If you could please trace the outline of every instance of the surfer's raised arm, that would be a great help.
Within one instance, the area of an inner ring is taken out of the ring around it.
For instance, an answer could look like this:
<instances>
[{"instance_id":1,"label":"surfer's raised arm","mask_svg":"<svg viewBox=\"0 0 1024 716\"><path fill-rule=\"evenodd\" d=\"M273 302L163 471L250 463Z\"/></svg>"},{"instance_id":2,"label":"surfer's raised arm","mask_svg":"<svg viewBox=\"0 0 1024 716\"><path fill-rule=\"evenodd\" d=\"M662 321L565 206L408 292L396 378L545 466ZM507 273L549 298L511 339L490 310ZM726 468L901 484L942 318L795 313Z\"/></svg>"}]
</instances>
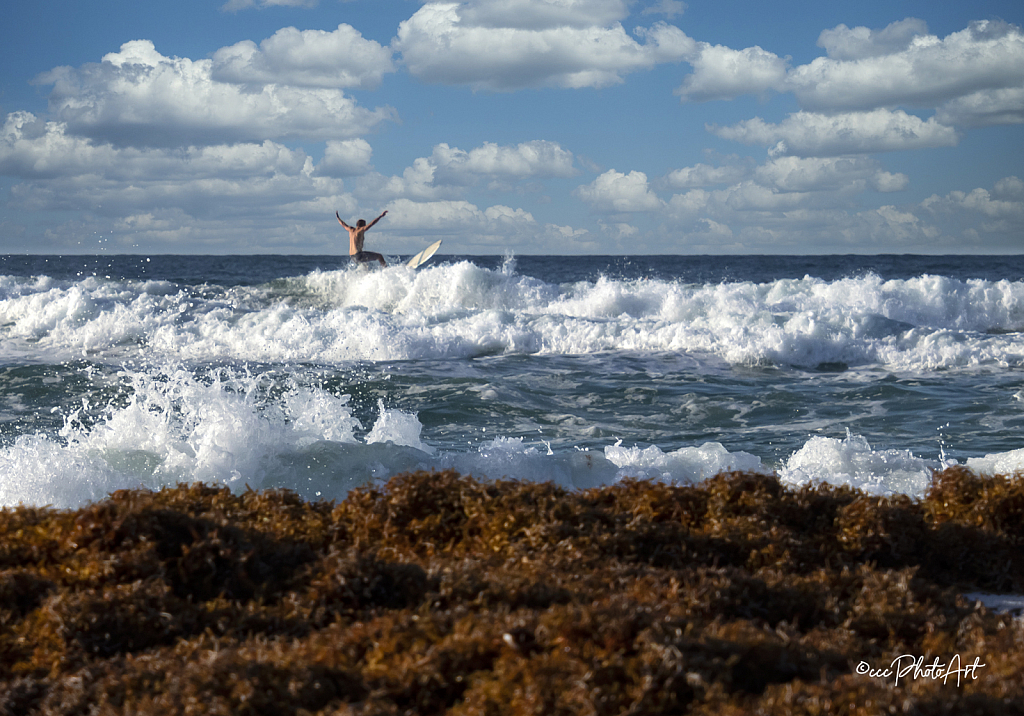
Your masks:
<instances>
[{"instance_id":1,"label":"surfer's raised arm","mask_svg":"<svg viewBox=\"0 0 1024 716\"><path fill-rule=\"evenodd\" d=\"M340 224L346 229L350 229L353 227L351 227L344 222L341 218L339 212L336 211L336 216Z\"/></svg>"},{"instance_id":2,"label":"surfer's raised arm","mask_svg":"<svg viewBox=\"0 0 1024 716\"><path fill-rule=\"evenodd\" d=\"M384 210L381 215L376 218L365 227L368 229L373 226L382 218L388 213L387 210Z\"/></svg>"}]
</instances>

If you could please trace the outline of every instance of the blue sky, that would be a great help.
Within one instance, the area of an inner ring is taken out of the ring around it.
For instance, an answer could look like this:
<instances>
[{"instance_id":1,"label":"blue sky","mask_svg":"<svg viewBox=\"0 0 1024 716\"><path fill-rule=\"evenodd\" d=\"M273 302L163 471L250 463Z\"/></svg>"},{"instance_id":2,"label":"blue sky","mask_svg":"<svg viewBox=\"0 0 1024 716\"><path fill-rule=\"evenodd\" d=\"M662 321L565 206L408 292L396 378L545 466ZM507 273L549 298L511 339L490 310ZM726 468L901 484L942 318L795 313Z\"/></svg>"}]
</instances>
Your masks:
<instances>
[{"instance_id":1,"label":"blue sky","mask_svg":"<svg viewBox=\"0 0 1024 716\"><path fill-rule=\"evenodd\" d=\"M1024 245L1024 10L1020 2L790 2L643 0L471 0L443 2L404 0L180 0L172 5L59 0L15 5L0 29L0 253L346 253L334 210L350 220L390 213L369 235L367 247L392 254L412 253L434 238L444 238L446 253L1021 253Z\"/></svg>"}]
</instances>

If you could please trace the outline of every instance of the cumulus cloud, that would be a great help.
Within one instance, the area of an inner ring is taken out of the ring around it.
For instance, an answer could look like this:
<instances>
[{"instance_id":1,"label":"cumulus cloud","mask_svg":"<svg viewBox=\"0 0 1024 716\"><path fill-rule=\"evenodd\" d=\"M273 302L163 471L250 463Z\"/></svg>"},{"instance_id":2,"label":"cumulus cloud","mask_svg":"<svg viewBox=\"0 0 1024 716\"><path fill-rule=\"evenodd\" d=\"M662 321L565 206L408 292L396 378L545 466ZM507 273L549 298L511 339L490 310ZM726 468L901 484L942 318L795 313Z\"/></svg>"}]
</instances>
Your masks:
<instances>
[{"instance_id":1,"label":"cumulus cloud","mask_svg":"<svg viewBox=\"0 0 1024 716\"><path fill-rule=\"evenodd\" d=\"M211 79L220 82L263 85L271 83L305 87L339 88L356 87L364 89L378 87L383 75L395 71L391 50L374 41L366 39L350 25L340 24L335 31L306 30L300 31L293 27L283 28L257 45L248 40L217 50L213 56Z\"/></svg>"},{"instance_id":2,"label":"cumulus cloud","mask_svg":"<svg viewBox=\"0 0 1024 716\"><path fill-rule=\"evenodd\" d=\"M770 157L762 165L755 167L697 165L672 172L665 179L668 186L685 190L672 196L658 213L669 236L684 237L691 250L738 251L774 251L806 245L822 246L822 236L828 236L828 248L835 250L846 244L857 249L889 247L897 235L909 241L905 225L896 233L889 224L895 215L884 217L873 210L863 210L861 196L867 191L890 192L905 189L910 181L906 175L886 171L877 159L861 155L834 157L806 157L784 156ZM919 238L935 228L923 218L916 226L914 236ZM716 236L730 243L714 244Z\"/></svg>"},{"instance_id":3,"label":"cumulus cloud","mask_svg":"<svg viewBox=\"0 0 1024 716\"><path fill-rule=\"evenodd\" d=\"M899 105L929 107L980 91L991 91L1024 86L1024 35L1020 28L999 21L980 21L943 39L917 32L923 28L909 19L883 29L873 41L870 32L861 44L851 41L852 31L838 28L824 39L826 48L831 48L829 57L816 59L791 71L787 82L803 108L829 111L858 110ZM885 53L884 48L900 48Z\"/></svg>"},{"instance_id":4,"label":"cumulus cloud","mask_svg":"<svg viewBox=\"0 0 1024 716\"><path fill-rule=\"evenodd\" d=\"M1015 175L998 180L991 189L980 187L968 191L956 190L949 192L944 196L933 195L911 210L922 221L929 221L942 226L942 235L948 245L959 250L971 245L988 251L1005 249L1013 252L1020 251L1020 238L1024 233L1024 183Z\"/></svg>"},{"instance_id":5,"label":"cumulus cloud","mask_svg":"<svg viewBox=\"0 0 1024 716\"><path fill-rule=\"evenodd\" d=\"M953 128L940 124L933 118L925 120L900 110L875 109L871 111L846 113L833 115L801 111L790 115L778 124L768 123L757 117L726 127L708 125L709 131L722 138L749 144L769 146L773 155L824 156L955 146L959 137Z\"/></svg>"},{"instance_id":6,"label":"cumulus cloud","mask_svg":"<svg viewBox=\"0 0 1024 716\"><path fill-rule=\"evenodd\" d=\"M236 145L228 147L202 147L182 153L167 150L105 147L117 159L113 167L97 167L98 172L69 172L56 176L23 180L12 187L8 205L15 210L33 211L47 217L63 212L75 212L75 218L62 225L52 225L45 239L51 250L88 246L98 233L125 249L155 251L197 250L210 252L252 250L333 252L336 237L330 220L335 208L354 213L358 203L337 180L312 176L309 159L282 146ZM36 238L36 251L43 238Z\"/></svg>"},{"instance_id":7,"label":"cumulus cloud","mask_svg":"<svg viewBox=\"0 0 1024 716\"><path fill-rule=\"evenodd\" d=\"M658 2L643 9L641 15L662 14L671 19L683 14L688 5L680 0L659 0Z\"/></svg>"},{"instance_id":8,"label":"cumulus cloud","mask_svg":"<svg viewBox=\"0 0 1024 716\"><path fill-rule=\"evenodd\" d=\"M877 192L886 193L900 191L906 189L910 182L909 176L901 173L893 173L879 170L870 178L870 184Z\"/></svg>"},{"instance_id":9,"label":"cumulus cloud","mask_svg":"<svg viewBox=\"0 0 1024 716\"><path fill-rule=\"evenodd\" d=\"M418 201L402 198L388 203L389 219L389 228L400 229L412 229L430 231L440 229L453 233L466 226L478 227L487 220L485 213L472 203L464 200Z\"/></svg>"},{"instance_id":10,"label":"cumulus cloud","mask_svg":"<svg viewBox=\"0 0 1024 716\"><path fill-rule=\"evenodd\" d=\"M1024 201L1024 181L1015 176L1009 176L1002 179L995 183L993 194L998 199L1015 201L1019 202Z\"/></svg>"},{"instance_id":11,"label":"cumulus cloud","mask_svg":"<svg viewBox=\"0 0 1024 716\"><path fill-rule=\"evenodd\" d=\"M770 90L778 91L784 88L787 76L788 60L756 46L738 50L719 45L712 46L707 43L699 43L697 51L689 61L693 68L693 73L687 76L676 92L683 100L696 101L722 100L731 99L746 94L764 95Z\"/></svg>"},{"instance_id":12,"label":"cumulus cloud","mask_svg":"<svg viewBox=\"0 0 1024 716\"><path fill-rule=\"evenodd\" d=\"M482 208L466 200L414 201L403 197L388 203L388 230L400 235L457 237L464 251L502 251L514 245L517 252L539 252L576 253L592 251L599 246L587 230L552 224L540 224L529 211L500 204Z\"/></svg>"},{"instance_id":13,"label":"cumulus cloud","mask_svg":"<svg viewBox=\"0 0 1024 716\"><path fill-rule=\"evenodd\" d=\"M488 142L467 152L444 143L435 146L430 161L438 169L443 180L461 182L471 181L478 176L509 178L548 177L554 176L567 177L576 173L573 163L573 154L554 142L537 140L512 146L502 146Z\"/></svg>"},{"instance_id":14,"label":"cumulus cloud","mask_svg":"<svg viewBox=\"0 0 1024 716\"><path fill-rule=\"evenodd\" d=\"M71 174L100 171L117 166L117 152L110 146L96 146L87 139L68 135L64 123L44 122L29 112L19 111L7 115L0 139L0 174L23 178L38 179Z\"/></svg>"},{"instance_id":15,"label":"cumulus cloud","mask_svg":"<svg viewBox=\"0 0 1024 716\"><path fill-rule=\"evenodd\" d=\"M928 35L927 24L922 20L914 18L907 18L901 21L895 22L882 29L872 29L862 26L849 28L843 23L834 28L822 31L818 40L818 45L826 50L828 57L840 61L861 59L894 54L908 49L915 38Z\"/></svg>"},{"instance_id":16,"label":"cumulus cloud","mask_svg":"<svg viewBox=\"0 0 1024 716\"><path fill-rule=\"evenodd\" d=\"M631 37L617 20L627 13L627 4L618 0L521 0L510 4L503 0L478 0L464 3L434 2L425 4L411 18L401 23L393 45L412 75L431 83L465 84L477 89L507 91L530 87L550 86L568 88L601 87L623 82L623 75L667 62L675 62L691 54L696 44L678 28L662 23L635 31L643 44Z\"/></svg>"},{"instance_id":17,"label":"cumulus cloud","mask_svg":"<svg viewBox=\"0 0 1024 716\"><path fill-rule=\"evenodd\" d=\"M382 121L395 118L394 110L385 107L369 112L337 89L296 87L272 84L254 87L216 81L212 75L213 61L164 57L148 39L125 43L119 52L107 54L99 64L87 64L80 68L61 67L38 77L38 83L55 85L49 99L51 111L74 133L119 144L165 146L303 138L326 139L346 138L365 134Z\"/></svg>"},{"instance_id":18,"label":"cumulus cloud","mask_svg":"<svg viewBox=\"0 0 1024 716\"><path fill-rule=\"evenodd\" d=\"M370 160L372 156L372 149L369 143L361 138L347 140L331 140L327 142L323 159L316 167L315 174L319 176L327 176L340 177L362 175L371 171Z\"/></svg>"},{"instance_id":19,"label":"cumulus cloud","mask_svg":"<svg viewBox=\"0 0 1024 716\"><path fill-rule=\"evenodd\" d=\"M120 147L69 134L63 122L45 122L24 111L8 115L0 133L0 173L20 180L10 190L8 207L50 215L66 211L79 212L78 217L50 233L47 240L54 249L79 246L98 232L115 237L124 249L175 250L185 241L199 242L207 251L250 249L298 251L333 251L335 238L330 220L335 209L354 212L359 204L338 179L316 174L312 160L302 149L293 149L272 141L178 148ZM293 244L305 234L308 243ZM319 229L319 238L307 236Z\"/></svg>"},{"instance_id":20,"label":"cumulus cloud","mask_svg":"<svg viewBox=\"0 0 1024 716\"><path fill-rule=\"evenodd\" d=\"M1005 177L991 187L952 191L942 196L934 195L919 203L864 208L856 198L863 190L894 191L905 188L909 180L905 175L886 172L872 159L861 157L829 159L806 159L786 157L773 159L755 171L752 178L714 191L697 188L672 196L660 214L671 237L684 237L690 249L704 247L709 225L728 229L741 241L737 250L750 251L753 247L773 251L818 246L835 252L845 246L852 250L961 251L969 247L981 250L1019 250L1024 224L1024 181L1015 176Z\"/></svg>"},{"instance_id":21,"label":"cumulus cloud","mask_svg":"<svg viewBox=\"0 0 1024 716\"><path fill-rule=\"evenodd\" d=\"M605 213L645 212L658 210L663 207L663 202L649 187L646 174L635 170L626 175L613 169L598 176L592 183L578 187L573 193L583 201L591 205L594 210Z\"/></svg>"},{"instance_id":22,"label":"cumulus cloud","mask_svg":"<svg viewBox=\"0 0 1024 716\"><path fill-rule=\"evenodd\" d=\"M87 138L69 134L65 123L45 122L26 112L8 114L0 138L0 174L26 179L48 179L62 177L101 176L110 181L167 181L216 177L228 179L258 175L297 174L310 169L310 161L304 151L291 149L271 141L178 149L115 147L109 143L101 144Z\"/></svg>"},{"instance_id":23,"label":"cumulus cloud","mask_svg":"<svg viewBox=\"0 0 1024 716\"><path fill-rule=\"evenodd\" d=\"M262 8L278 6L297 7L314 7L318 4L318 0L230 0L221 7L222 11L235 12L254 7Z\"/></svg>"},{"instance_id":24,"label":"cumulus cloud","mask_svg":"<svg viewBox=\"0 0 1024 716\"><path fill-rule=\"evenodd\" d=\"M996 184L995 192L982 188L977 188L969 192L954 191L941 198L935 194L923 203L932 211L968 209L994 219L1014 219L1020 222L1024 217L1024 187L1018 177L1007 177Z\"/></svg>"},{"instance_id":25,"label":"cumulus cloud","mask_svg":"<svg viewBox=\"0 0 1024 716\"><path fill-rule=\"evenodd\" d=\"M629 0L471 0L461 4L459 13L465 25L488 28L510 28L526 30L542 30L563 27L585 28L595 26L606 26L624 19L629 13Z\"/></svg>"},{"instance_id":26,"label":"cumulus cloud","mask_svg":"<svg viewBox=\"0 0 1024 716\"><path fill-rule=\"evenodd\" d=\"M886 192L902 190L910 180L904 174L892 174L881 169L876 160L862 156L807 158L788 156L772 158L754 172L754 176L759 183L784 191L813 192L831 191L860 192L869 186L877 190Z\"/></svg>"},{"instance_id":27,"label":"cumulus cloud","mask_svg":"<svg viewBox=\"0 0 1024 716\"><path fill-rule=\"evenodd\" d=\"M398 176L387 177L377 174L364 177L360 183L360 191L365 194L375 193L391 198L404 197L422 201L450 198L460 195L467 186L472 186L483 180L517 181L534 178L574 176L576 172L573 163L573 155L556 143L542 140L536 140L515 145L502 145L486 142L481 146L467 151L442 143L435 146L430 156L418 158Z\"/></svg>"},{"instance_id":28,"label":"cumulus cloud","mask_svg":"<svg viewBox=\"0 0 1024 716\"><path fill-rule=\"evenodd\" d=\"M907 188L909 176L886 171L876 159L861 155L833 157L773 156L760 166L699 164L668 173L660 184L682 191L663 201L648 188L646 177L640 172L625 174L613 170L601 175L591 184L577 188L576 196L606 212L648 211L665 223L663 228L703 247L716 236L736 240L735 250L750 250L754 246L771 250L778 236L783 244L796 246L796 238L820 245L822 233L830 231L830 222L849 231L849 236L867 241L873 236L883 237L882 216L860 210L860 196L869 191L892 192ZM829 234L830 245L843 245L843 236ZM1009 181L1002 188L1010 195L1019 188ZM930 224L922 219L917 236ZM727 250L725 244L715 250Z\"/></svg>"},{"instance_id":29,"label":"cumulus cloud","mask_svg":"<svg viewBox=\"0 0 1024 716\"><path fill-rule=\"evenodd\" d=\"M973 127L1024 123L1024 86L1011 88L984 90L972 93L949 101L940 106L936 114L936 119L942 123L956 126Z\"/></svg>"},{"instance_id":30,"label":"cumulus cloud","mask_svg":"<svg viewBox=\"0 0 1024 716\"><path fill-rule=\"evenodd\" d=\"M220 9L226 12L236 12L250 8L285 7L314 8L319 4L319 0L228 0ZM355 0L338 0L341 2L352 2Z\"/></svg>"},{"instance_id":31,"label":"cumulus cloud","mask_svg":"<svg viewBox=\"0 0 1024 716\"><path fill-rule=\"evenodd\" d=\"M733 165L717 166L700 163L696 165L672 171L665 178L666 184L673 189L693 188L738 182L746 176L749 170L745 167Z\"/></svg>"},{"instance_id":32,"label":"cumulus cloud","mask_svg":"<svg viewBox=\"0 0 1024 716\"><path fill-rule=\"evenodd\" d=\"M873 151L872 142L864 133L866 120L875 125L887 115L880 139L883 150L924 146L951 146L956 136L951 128L1024 123L1024 33L1019 27L995 20L975 22L943 39L930 34L923 20L908 18L879 29L841 25L821 33L818 42L828 55L790 69L788 60L756 46L740 50L698 42L686 59L694 68L675 92L684 101L725 100L748 94L764 97L771 92L792 92L803 111L783 124L796 131L801 124L815 134L832 129L847 134L833 142L790 139L787 151L800 144L808 152L812 144L823 145L826 151ZM903 108L936 109L934 117L926 122L906 115ZM748 137L766 131L753 120L740 132ZM830 145L861 145L865 148L835 149ZM814 117L839 117L833 120L819 119L807 124ZM901 143L894 132L903 134L908 141Z\"/></svg>"},{"instance_id":33,"label":"cumulus cloud","mask_svg":"<svg viewBox=\"0 0 1024 716\"><path fill-rule=\"evenodd\" d=\"M691 223L701 218L711 220L723 226L732 223L754 225L760 222L783 224L789 218L797 223L809 220L798 217L816 215L822 211L851 206L854 198L870 189L882 192L898 191L906 187L909 181L908 176L886 172L876 159L862 156L816 158L776 157L753 169L732 166L714 167L702 164L673 172L666 177L666 185L689 190L672 196L664 205L664 215L675 221ZM728 185L712 190L701 188L713 183ZM711 182L711 178L729 180Z\"/></svg>"}]
</instances>

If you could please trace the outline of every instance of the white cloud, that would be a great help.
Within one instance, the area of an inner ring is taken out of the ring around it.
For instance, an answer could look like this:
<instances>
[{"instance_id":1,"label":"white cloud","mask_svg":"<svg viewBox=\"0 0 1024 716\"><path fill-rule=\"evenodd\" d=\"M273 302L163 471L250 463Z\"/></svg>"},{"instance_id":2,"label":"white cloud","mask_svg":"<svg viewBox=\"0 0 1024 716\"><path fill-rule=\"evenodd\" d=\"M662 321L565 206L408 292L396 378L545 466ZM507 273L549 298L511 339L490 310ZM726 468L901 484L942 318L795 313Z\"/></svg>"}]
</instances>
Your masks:
<instances>
[{"instance_id":1,"label":"white cloud","mask_svg":"<svg viewBox=\"0 0 1024 716\"><path fill-rule=\"evenodd\" d=\"M789 61L757 46L736 50L724 46L699 43L699 49L689 61L695 70L687 77L675 93L685 101L702 101L731 99L746 94L764 94L770 90L778 91L784 88Z\"/></svg>"},{"instance_id":2,"label":"white cloud","mask_svg":"<svg viewBox=\"0 0 1024 716\"><path fill-rule=\"evenodd\" d=\"M576 253L593 251L599 246L587 230L552 224L540 225L529 211L498 204L482 209L469 201L461 200L417 201L401 198L388 203L388 229L398 235L421 237L439 236L455 238L461 251L495 252L514 247L517 253Z\"/></svg>"},{"instance_id":3,"label":"white cloud","mask_svg":"<svg viewBox=\"0 0 1024 716\"><path fill-rule=\"evenodd\" d=\"M459 13L464 25L489 28L511 28L527 30L541 30L568 27L586 28L593 26L606 26L624 19L629 13L629 0L472 0L461 4Z\"/></svg>"},{"instance_id":4,"label":"white cloud","mask_svg":"<svg viewBox=\"0 0 1024 716\"><path fill-rule=\"evenodd\" d=\"M922 120L901 110L877 110L831 115L801 111L790 115L779 124L768 123L757 117L728 127L708 126L708 130L720 137L748 144L771 146L774 155L823 156L955 146L959 140L954 128L941 125L933 118Z\"/></svg>"},{"instance_id":5,"label":"white cloud","mask_svg":"<svg viewBox=\"0 0 1024 716\"><path fill-rule=\"evenodd\" d=\"M877 50L880 43L869 38L865 42L866 49L849 48L836 41L840 36L849 39L849 32L833 31L832 48L840 53L840 58L818 58L789 72L788 83L803 108L832 111L869 109L874 107L907 106L931 107L976 92L1024 86L1024 35L1018 27L995 21L980 21L943 39L929 35L914 34L915 26L907 19L891 35L899 40L891 46L908 45L899 51L888 54L870 54L869 49ZM858 54L852 59L844 59L850 54Z\"/></svg>"},{"instance_id":6,"label":"white cloud","mask_svg":"<svg viewBox=\"0 0 1024 716\"><path fill-rule=\"evenodd\" d=\"M533 215L522 209L513 209L510 207L502 205L496 205L485 209L484 214L488 220L514 223L523 222L533 223L535 221Z\"/></svg>"},{"instance_id":7,"label":"white cloud","mask_svg":"<svg viewBox=\"0 0 1024 716\"><path fill-rule=\"evenodd\" d=\"M1011 88L984 90L959 97L941 105L936 114L936 119L945 124L968 127L973 127L1024 123L1024 86Z\"/></svg>"},{"instance_id":8,"label":"white cloud","mask_svg":"<svg viewBox=\"0 0 1024 716\"><path fill-rule=\"evenodd\" d=\"M379 174L369 175L360 180L360 193L368 195L375 193L388 198L408 198L425 201L456 198L462 194L465 187L475 185L482 180L516 181L534 178L575 176L572 153L549 141L536 140L515 145L502 145L486 142L481 146L467 151L442 143L435 146L430 157L419 157L399 176L385 177Z\"/></svg>"},{"instance_id":9,"label":"white cloud","mask_svg":"<svg viewBox=\"0 0 1024 716\"><path fill-rule=\"evenodd\" d=\"M679 0L660 0L655 4L644 8L641 15L657 14L661 14L665 15L670 19L683 14L687 8L687 4Z\"/></svg>"},{"instance_id":10,"label":"white cloud","mask_svg":"<svg viewBox=\"0 0 1024 716\"><path fill-rule=\"evenodd\" d=\"M871 179L871 185L879 192L886 193L905 190L910 181L907 175L900 173L893 174L885 171L878 171Z\"/></svg>"},{"instance_id":11,"label":"white cloud","mask_svg":"<svg viewBox=\"0 0 1024 716\"><path fill-rule=\"evenodd\" d=\"M69 174L77 174L109 168L116 165L117 153L111 146L96 146L87 139L68 135L64 124L39 120L33 114L24 111L8 114L0 138L0 174L17 177L38 179Z\"/></svg>"},{"instance_id":12,"label":"white cloud","mask_svg":"<svg viewBox=\"0 0 1024 716\"><path fill-rule=\"evenodd\" d=\"M613 225L613 228L616 233L618 238L626 238L636 236L639 234L639 229L631 224L619 222Z\"/></svg>"},{"instance_id":13,"label":"white cloud","mask_svg":"<svg viewBox=\"0 0 1024 716\"><path fill-rule=\"evenodd\" d=\"M366 39L350 25L340 24L335 31L306 30L300 31L293 27L283 28L257 45L247 40L214 52L211 77L214 81L241 84L281 84L306 87L343 88L352 87L373 88L379 85L384 74L395 71L391 50L374 41Z\"/></svg>"},{"instance_id":14,"label":"white cloud","mask_svg":"<svg viewBox=\"0 0 1024 716\"><path fill-rule=\"evenodd\" d=\"M462 192L460 187L435 184L436 166L427 158L420 157L414 160L413 164L405 169L402 175L388 177L378 174L371 174L361 178L358 185L358 193L367 196L377 196L384 199L410 198L419 201L432 201L460 196Z\"/></svg>"},{"instance_id":15,"label":"white cloud","mask_svg":"<svg viewBox=\"0 0 1024 716\"><path fill-rule=\"evenodd\" d=\"M318 0L229 0L220 9L224 11L233 12L254 7L264 8L265 7L283 6L290 7L314 7L318 4Z\"/></svg>"},{"instance_id":16,"label":"white cloud","mask_svg":"<svg viewBox=\"0 0 1024 716\"><path fill-rule=\"evenodd\" d=\"M837 191L852 192L861 192L868 186L884 192L898 191L906 187L909 180L904 174L894 174L881 170L876 160L864 156L822 157L806 158L788 156L771 158L754 172L755 179L763 185L776 188L782 191L817 192Z\"/></svg>"},{"instance_id":17,"label":"white cloud","mask_svg":"<svg viewBox=\"0 0 1024 716\"><path fill-rule=\"evenodd\" d=\"M693 51L695 43L678 28L661 23L636 32L645 42L637 43L614 18L622 16L626 4L611 0L530 0L507 6L504 0L481 0L469 3L428 3L400 25L393 45L412 74L429 83L466 84L476 89L506 91L530 87L551 86L567 88L601 87L619 83L625 74L681 59Z\"/></svg>"},{"instance_id":18,"label":"white cloud","mask_svg":"<svg viewBox=\"0 0 1024 716\"><path fill-rule=\"evenodd\" d=\"M694 189L685 193L673 195L667 205L669 216L685 217L691 220L706 209L710 204L712 197L711 192L703 189Z\"/></svg>"},{"instance_id":19,"label":"white cloud","mask_svg":"<svg viewBox=\"0 0 1024 716\"><path fill-rule=\"evenodd\" d=\"M541 140L537 140L512 146L502 146L488 142L467 152L444 143L435 146L430 161L438 169L442 178L466 181L467 177L479 176L520 178L557 176L566 177L575 175L572 153L561 148L557 143Z\"/></svg>"},{"instance_id":20,"label":"white cloud","mask_svg":"<svg viewBox=\"0 0 1024 716\"><path fill-rule=\"evenodd\" d=\"M664 203L649 187L646 174L638 171L632 171L627 175L614 170L609 170L599 176L590 184L577 187L573 192L577 197L591 205L594 210L604 213L633 212L644 212L657 210L663 207Z\"/></svg>"},{"instance_id":21,"label":"white cloud","mask_svg":"<svg viewBox=\"0 0 1024 716\"><path fill-rule=\"evenodd\" d=\"M1015 176L1010 176L999 180L994 186L993 194L996 198L1004 200L1024 201L1024 181Z\"/></svg>"},{"instance_id":22,"label":"white cloud","mask_svg":"<svg viewBox=\"0 0 1024 716\"><path fill-rule=\"evenodd\" d=\"M697 234L706 239L729 239L733 238L733 232L730 227L707 218L701 218L698 222Z\"/></svg>"},{"instance_id":23,"label":"white cloud","mask_svg":"<svg viewBox=\"0 0 1024 716\"><path fill-rule=\"evenodd\" d=\"M323 159L317 166L315 171L316 175L340 177L362 175L371 171L370 160L372 156L372 149L369 143L361 138L346 140L331 140L327 142Z\"/></svg>"},{"instance_id":24,"label":"white cloud","mask_svg":"<svg viewBox=\"0 0 1024 716\"><path fill-rule=\"evenodd\" d=\"M713 199L722 205L728 212L785 212L806 207L809 202L808 192L788 191L781 191L776 187L748 180L727 188L712 192Z\"/></svg>"},{"instance_id":25,"label":"white cloud","mask_svg":"<svg viewBox=\"0 0 1024 716\"><path fill-rule=\"evenodd\" d=\"M259 175L296 174L309 170L311 163L303 150L293 150L272 141L174 149L118 147L69 134L65 123L43 122L28 112L16 112L7 116L0 138L0 173L25 179L42 179L62 177L99 176L112 181L172 181L182 178L190 180L215 177L226 179Z\"/></svg>"},{"instance_id":26,"label":"white cloud","mask_svg":"<svg viewBox=\"0 0 1024 716\"><path fill-rule=\"evenodd\" d=\"M703 163L676 170L668 174L665 179L669 187L676 189L693 188L738 182L747 175L748 169L742 166L728 165L716 167Z\"/></svg>"},{"instance_id":27,"label":"white cloud","mask_svg":"<svg viewBox=\"0 0 1024 716\"><path fill-rule=\"evenodd\" d=\"M829 30L822 31L819 36L818 45L826 50L828 57L837 60L854 60L894 54L908 49L916 37L928 35L927 24L922 20L914 18L907 18L901 21L895 22L880 30L875 30L860 26L852 29L843 24Z\"/></svg>"},{"instance_id":28,"label":"white cloud","mask_svg":"<svg viewBox=\"0 0 1024 716\"><path fill-rule=\"evenodd\" d=\"M905 108L937 108L936 121L942 125L964 127L1024 123L1024 33L1019 27L999 21L979 21L942 39L929 34L924 21L909 17L879 30L841 25L821 33L818 43L829 55L790 69L786 59L756 46L741 50L695 42L693 51L684 57L694 68L675 93L684 101L728 100L748 93L764 97L771 92L792 92L803 111L821 115L866 114L874 110Z\"/></svg>"},{"instance_id":29,"label":"white cloud","mask_svg":"<svg viewBox=\"0 0 1024 716\"><path fill-rule=\"evenodd\" d=\"M87 64L80 68L62 67L40 76L38 82L55 85L50 97L50 110L75 133L120 144L166 146L304 138L320 139L346 138L365 134L382 121L395 118L391 108L368 111L336 89L302 88L271 84L255 88L215 81L212 77L212 61L164 57L148 39L124 43L120 52L107 54L99 64Z\"/></svg>"},{"instance_id":30,"label":"white cloud","mask_svg":"<svg viewBox=\"0 0 1024 716\"><path fill-rule=\"evenodd\" d=\"M992 192L983 188L977 188L969 192L957 191L951 192L941 199L936 196L931 197L925 202L933 211L942 208L948 210L965 209L983 214L991 218L1015 219L1019 220L1024 218L1024 202L1018 193L1016 197L1005 199L1000 199L993 196ZM1005 188L1006 182L1021 181L1014 176L1001 181Z\"/></svg>"},{"instance_id":31,"label":"white cloud","mask_svg":"<svg viewBox=\"0 0 1024 716\"><path fill-rule=\"evenodd\" d=\"M755 169L738 174L737 167L722 167L728 175L736 176L736 180L725 187L713 190L697 188L673 195L665 205L663 216L674 226L683 227L702 241L712 236L712 226L753 228L759 226L805 228L811 225L818 226L822 216L846 216L854 207L855 198L869 189L880 191L896 191L904 188L909 180L905 175L885 172L874 158L860 156L817 158L775 157ZM698 165L693 173L699 176L715 176L715 167ZM678 171L677 187L691 176L689 169Z\"/></svg>"},{"instance_id":32,"label":"white cloud","mask_svg":"<svg viewBox=\"0 0 1024 716\"><path fill-rule=\"evenodd\" d=\"M458 233L465 226L477 227L486 221L486 216L476 205L464 200L425 201L421 202L400 198L388 203L388 229L413 229L423 231L442 229L452 233Z\"/></svg>"},{"instance_id":33,"label":"white cloud","mask_svg":"<svg viewBox=\"0 0 1024 716\"><path fill-rule=\"evenodd\" d=\"M1024 234L1024 183L1018 177L1010 176L997 181L991 190L979 187L968 191L957 190L949 192L944 196L933 195L913 209L916 215L942 226L943 236L950 237L949 245L957 250L962 250L968 246L991 251L1004 250L1019 252L1021 248L1021 238Z\"/></svg>"},{"instance_id":34,"label":"white cloud","mask_svg":"<svg viewBox=\"0 0 1024 716\"><path fill-rule=\"evenodd\" d=\"M1006 250L1019 251L1024 228L1024 181L1012 176L997 181L992 189L978 188L967 191L953 191L943 196L933 195L921 203L862 208L855 196L870 187L884 192L904 188L908 179L903 175L884 172L870 159L857 157L834 160L775 159L757 170L753 181L744 181L719 190L694 189L671 197L661 215L668 238L685 240L689 250L712 249L710 229L729 229L741 242L735 246L744 252L804 250L816 246L826 251L922 251ZM815 177L820 178L820 185L813 186Z\"/></svg>"},{"instance_id":35,"label":"white cloud","mask_svg":"<svg viewBox=\"0 0 1024 716\"><path fill-rule=\"evenodd\" d=\"M49 234L51 249L71 248L100 231L118 237L118 244L126 249L173 250L184 241L193 241L204 250L218 251L227 246L308 251L333 251L331 216L335 208L354 211L358 205L339 180L314 175L312 160L303 152L271 141L169 149L114 146L69 134L64 123L40 121L27 112L9 114L0 135L0 173L21 180L11 188L9 206L16 210L35 211L45 216L64 211L81 212L78 218ZM288 237L298 236L297 224L310 228L322 227L320 238L306 245L290 245Z\"/></svg>"}]
</instances>

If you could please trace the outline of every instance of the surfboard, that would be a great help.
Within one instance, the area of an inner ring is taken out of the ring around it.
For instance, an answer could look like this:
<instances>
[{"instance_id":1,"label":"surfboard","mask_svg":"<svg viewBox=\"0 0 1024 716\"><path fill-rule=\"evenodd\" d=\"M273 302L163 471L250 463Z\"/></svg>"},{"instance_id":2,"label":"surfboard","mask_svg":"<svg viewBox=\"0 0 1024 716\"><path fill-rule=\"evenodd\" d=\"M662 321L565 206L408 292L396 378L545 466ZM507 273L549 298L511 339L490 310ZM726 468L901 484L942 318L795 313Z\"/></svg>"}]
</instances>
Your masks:
<instances>
[{"instance_id":1,"label":"surfboard","mask_svg":"<svg viewBox=\"0 0 1024 716\"><path fill-rule=\"evenodd\" d=\"M409 268L418 268L432 257L441 245L442 240L438 240L411 258L406 264Z\"/></svg>"}]
</instances>

